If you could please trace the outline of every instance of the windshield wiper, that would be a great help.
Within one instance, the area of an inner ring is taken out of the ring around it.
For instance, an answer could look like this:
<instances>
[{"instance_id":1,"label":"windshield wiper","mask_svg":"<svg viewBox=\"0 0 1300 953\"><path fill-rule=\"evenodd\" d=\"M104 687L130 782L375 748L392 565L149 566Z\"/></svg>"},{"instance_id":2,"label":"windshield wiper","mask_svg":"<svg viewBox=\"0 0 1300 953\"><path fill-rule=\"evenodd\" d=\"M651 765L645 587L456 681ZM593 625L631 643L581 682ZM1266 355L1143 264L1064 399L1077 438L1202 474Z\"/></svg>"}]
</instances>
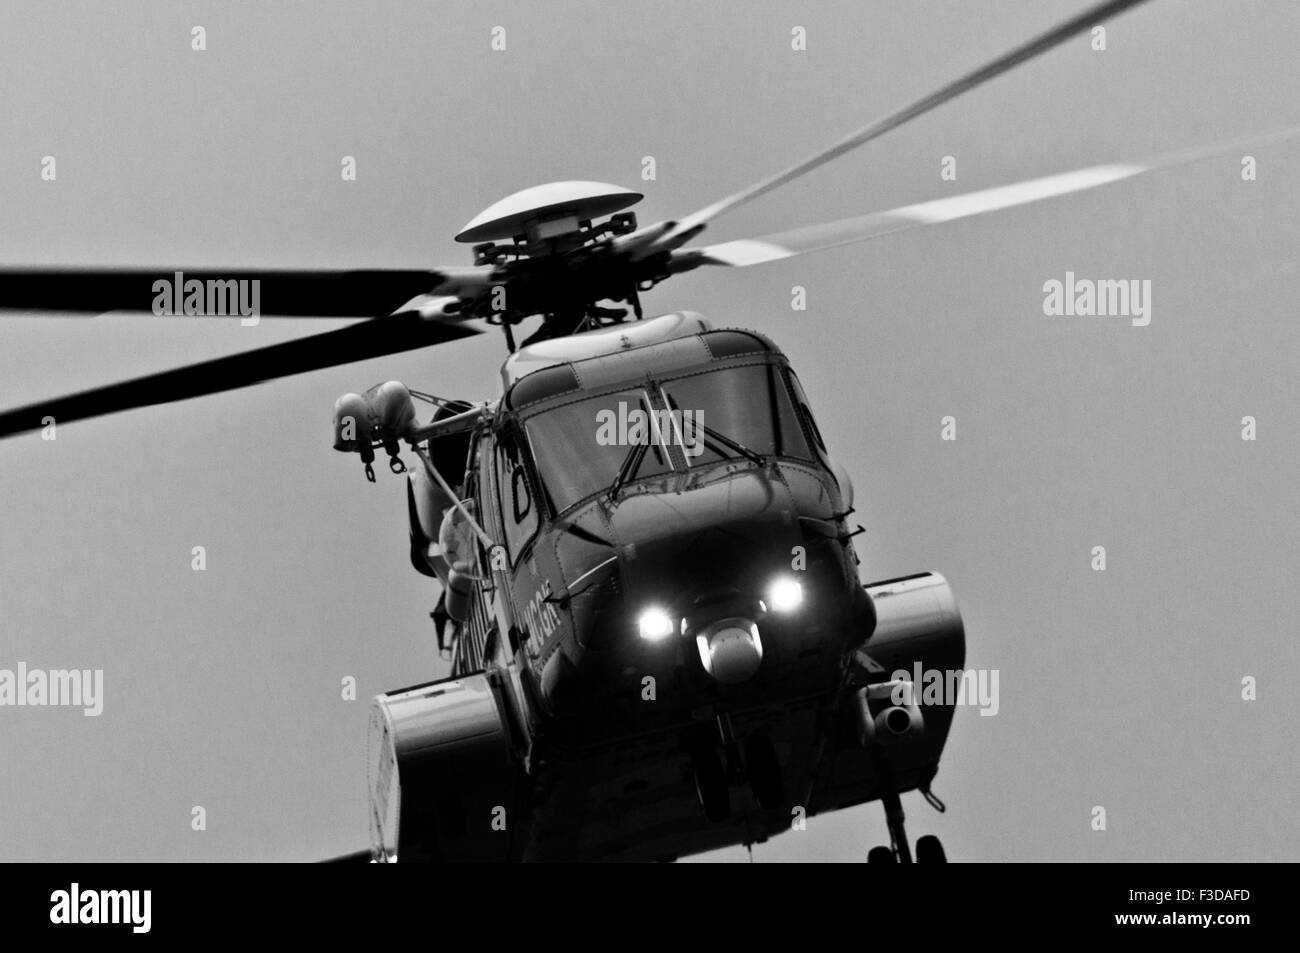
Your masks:
<instances>
[{"instance_id":1,"label":"windshield wiper","mask_svg":"<svg viewBox=\"0 0 1300 953\"><path fill-rule=\"evenodd\" d=\"M626 482L628 482L639 468L647 448L647 443L636 443L630 448L621 465L613 483L608 492L608 497L611 502L615 500L619 491Z\"/></svg>"},{"instance_id":2,"label":"windshield wiper","mask_svg":"<svg viewBox=\"0 0 1300 953\"><path fill-rule=\"evenodd\" d=\"M744 456L760 466L765 466L766 458L762 455L746 447L742 444L697 421L695 425L704 431L705 436L735 452Z\"/></svg>"},{"instance_id":3,"label":"windshield wiper","mask_svg":"<svg viewBox=\"0 0 1300 953\"><path fill-rule=\"evenodd\" d=\"M760 466L766 466L765 457L733 439L726 436L704 424L697 418L692 421L693 426L704 433L705 437L722 445L733 452L741 455ZM672 411L680 413L675 397L667 394L661 390L667 404ZM685 427L678 428L682 451L686 450L686 440ZM688 467L691 455L687 452ZM719 453L720 457L726 455Z\"/></svg>"}]
</instances>

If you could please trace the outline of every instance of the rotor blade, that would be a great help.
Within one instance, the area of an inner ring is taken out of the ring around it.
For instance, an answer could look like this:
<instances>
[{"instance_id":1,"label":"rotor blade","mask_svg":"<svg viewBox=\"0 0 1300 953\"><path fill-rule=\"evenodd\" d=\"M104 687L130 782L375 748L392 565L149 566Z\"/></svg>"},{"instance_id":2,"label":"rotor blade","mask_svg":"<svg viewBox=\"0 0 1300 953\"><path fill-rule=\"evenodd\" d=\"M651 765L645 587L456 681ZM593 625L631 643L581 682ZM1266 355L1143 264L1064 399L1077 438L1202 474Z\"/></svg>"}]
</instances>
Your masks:
<instances>
[{"instance_id":1,"label":"rotor blade","mask_svg":"<svg viewBox=\"0 0 1300 953\"><path fill-rule=\"evenodd\" d=\"M348 854L331 857L324 859L319 863L370 863L373 855L369 849Z\"/></svg>"},{"instance_id":2,"label":"rotor blade","mask_svg":"<svg viewBox=\"0 0 1300 953\"><path fill-rule=\"evenodd\" d=\"M1000 75L1097 24L1099 20L1112 17L1140 4L1147 0L1105 0L979 68L951 82L937 91L896 110L853 133L826 149L782 171L686 216L671 227L663 237L637 252L636 257L678 248L700 232L714 218L781 186L890 131L950 100Z\"/></svg>"},{"instance_id":3,"label":"rotor blade","mask_svg":"<svg viewBox=\"0 0 1300 953\"><path fill-rule=\"evenodd\" d=\"M707 264L743 267L859 242L914 227L944 223L1082 191L1218 155L1231 154L1245 147L1254 148L1300 137L1300 125L1264 134L1118 163L1099 165L1003 186L967 193L841 220L804 227L750 239L744 239L674 252L669 264L669 272L679 272Z\"/></svg>"},{"instance_id":4,"label":"rotor blade","mask_svg":"<svg viewBox=\"0 0 1300 953\"><path fill-rule=\"evenodd\" d=\"M58 424L134 408L150 406L235 389L286 376L420 348L480 333L474 329L454 322L454 315L444 320L430 320L417 311L355 323L339 329L98 388L0 413L0 437L43 427L43 417L52 417ZM448 305L458 299L446 298Z\"/></svg>"},{"instance_id":5,"label":"rotor blade","mask_svg":"<svg viewBox=\"0 0 1300 953\"><path fill-rule=\"evenodd\" d=\"M20 268L0 267L0 310L53 311L91 313L120 310L186 315L185 300L191 290L198 293L198 306L187 313L241 315L240 303L262 316L375 317L389 314L416 295L430 293L463 295L481 291L489 285L490 267L476 266L428 270L359 270L355 271L259 270L110 269Z\"/></svg>"}]
</instances>

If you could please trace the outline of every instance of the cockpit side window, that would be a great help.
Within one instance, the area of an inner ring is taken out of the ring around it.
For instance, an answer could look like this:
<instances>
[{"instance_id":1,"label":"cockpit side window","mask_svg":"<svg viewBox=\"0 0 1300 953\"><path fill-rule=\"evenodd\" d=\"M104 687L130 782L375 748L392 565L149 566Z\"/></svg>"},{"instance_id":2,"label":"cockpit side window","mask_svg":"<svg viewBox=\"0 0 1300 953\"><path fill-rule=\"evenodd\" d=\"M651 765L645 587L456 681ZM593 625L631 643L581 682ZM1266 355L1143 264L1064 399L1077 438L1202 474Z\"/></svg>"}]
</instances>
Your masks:
<instances>
[{"instance_id":1,"label":"cockpit side window","mask_svg":"<svg viewBox=\"0 0 1300 953\"><path fill-rule=\"evenodd\" d=\"M791 398L790 390L785 386L785 375L779 366L770 366L769 371L769 387L772 393L772 400L777 408L777 416L782 455L810 460L812 456L802 427L799 421L799 412ZM818 442L821 436L817 435Z\"/></svg>"},{"instance_id":2,"label":"cockpit side window","mask_svg":"<svg viewBox=\"0 0 1300 953\"><path fill-rule=\"evenodd\" d=\"M829 466L829 459L828 452L822 436L814 418L807 398L797 377L793 372L787 370L787 379L791 387L800 416L804 422L810 437L823 463Z\"/></svg>"},{"instance_id":3,"label":"cockpit side window","mask_svg":"<svg viewBox=\"0 0 1300 953\"><path fill-rule=\"evenodd\" d=\"M504 531L506 548L512 565L516 562L537 531L540 524L540 499L534 491L532 479L522 453L517 433L512 427L498 433L494 453L495 480L500 518Z\"/></svg>"}]
</instances>

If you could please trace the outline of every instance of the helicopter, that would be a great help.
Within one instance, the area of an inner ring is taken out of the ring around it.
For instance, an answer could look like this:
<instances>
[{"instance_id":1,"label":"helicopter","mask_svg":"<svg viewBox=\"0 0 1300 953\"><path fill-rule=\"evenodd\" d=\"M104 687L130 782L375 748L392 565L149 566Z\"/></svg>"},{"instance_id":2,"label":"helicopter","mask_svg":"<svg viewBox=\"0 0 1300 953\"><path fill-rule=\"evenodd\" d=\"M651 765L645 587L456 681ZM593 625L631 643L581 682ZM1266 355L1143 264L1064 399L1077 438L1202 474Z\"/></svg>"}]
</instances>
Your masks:
<instances>
[{"instance_id":1,"label":"helicopter","mask_svg":"<svg viewBox=\"0 0 1300 953\"><path fill-rule=\"evenodd\" d=\"M1232 148L1222 147L1091 169L751 240L688 248L714 218L889 130L1132 4L1109 2L771 179L679 220L640 228L627 209L641 196L599 183L559 183L517 193L476 216L457 237L476 246L473 267L422 272L184 272L181 303L229 281L258 281L266 314L364 316L373 319L322 335L24 408L0 416L4 433L228 389L303 371L429 345L475 333L474 321L502 327L509 350L499 398L479 405L416 392L395 381L344 398L335 406L335 448L359 456L369 476L377 450L407 479L412 564L442 588L434 622L453 658L453 677L380 696L372 716L372 859L667 859L731 843L753 843L790 828L792 817L882 800L894 842L888 859L910 860L898 795L916 789L928 795L952 718L952 707L919 704L895 670L962 667L964 633L946 580L923 573L861 587L851 534L852 484L826 451L793 369L773 343L749 331L717 330L689 311L646 319L639 297L667 277L707 265L743 267L1072 192ZM142 309L163 272L5 271L1 305L55 310ZM543 327L517 347L513 329L539 315ZM921 839L917 859L940 859L938 842ZM413 398L437 407L432 420L419 424ZM409 473L399 457L404 444L417 458Z\"/></svg>"}]
</instances>

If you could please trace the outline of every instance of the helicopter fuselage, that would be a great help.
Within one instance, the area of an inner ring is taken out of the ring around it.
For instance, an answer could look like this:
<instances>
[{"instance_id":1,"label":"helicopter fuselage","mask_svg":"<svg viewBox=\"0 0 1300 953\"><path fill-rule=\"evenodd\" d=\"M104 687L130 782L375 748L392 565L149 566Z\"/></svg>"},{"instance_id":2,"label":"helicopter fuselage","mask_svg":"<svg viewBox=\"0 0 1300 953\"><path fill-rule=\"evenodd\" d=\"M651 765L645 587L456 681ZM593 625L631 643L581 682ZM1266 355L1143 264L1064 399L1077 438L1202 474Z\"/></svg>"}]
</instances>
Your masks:
<instances>
[{"instance_id":1,"label":"helicopter fuselage","mask_svg":"<svg viewBox=\"0 0 1300 953\"><path fill-rule=\"evenodd\" d=\"M457 628L451 680L471 698L498 708L499 728L490 741L514 767L475 774L421 795L431 807L420 829L438 831L436 846L402 837L375 851L412 858L463 855L444 825L448 797L463 802L453 813L486 823L488 807L501 808L487 854L502 859L656 859L765 839L816 810L842 806L832 765L843 743L856 747L847 700L866 676L854 654L877 626L873 599L860 584L849 525L852 489L828 454L796 375L776 346L757 332L710 329L697 315L679 314L530 346L506 362L503 399L468 440L468 461L459 486L493 545L476 544L467 598L448 605ZM902 790L929 782L945 737L951 709L942 712L890 781ZM386 706L379 698L381 749L400 750L401 715ZM405 747L430 752L453 741L436 730ZM848 796L865 801L880 782L867 765L867 787ZM416 722L465 720L422 710ZM418 686L401 697L412 706L430 686ZM403 769L390 766L378 780L391 785ZM428 704L450 706L453 693L443 690ZM401 777L403 808L412 792ZM431 535L412 526L421 545Z\"/></svg>"}]
</instances>

